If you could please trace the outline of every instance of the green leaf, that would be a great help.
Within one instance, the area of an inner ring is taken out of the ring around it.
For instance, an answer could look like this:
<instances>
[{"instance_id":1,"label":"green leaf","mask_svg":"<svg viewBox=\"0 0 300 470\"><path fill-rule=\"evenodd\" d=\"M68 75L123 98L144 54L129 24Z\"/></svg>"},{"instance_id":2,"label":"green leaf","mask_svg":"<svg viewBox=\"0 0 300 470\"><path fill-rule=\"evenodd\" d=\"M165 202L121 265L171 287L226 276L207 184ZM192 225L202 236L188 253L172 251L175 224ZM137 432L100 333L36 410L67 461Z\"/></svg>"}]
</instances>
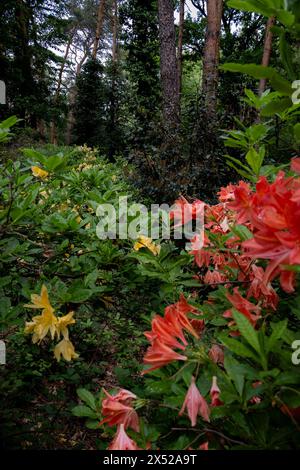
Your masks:
<instances>
[{"instance_id":1,"label":"green leaf","mask_svg":"<svg viewBox=\"0 0 300 470\"><path fill-rule=\"evenodd\" d=\"M297 143L300 143L300 123L296 123L298 124L295 124L294 129L293 127L294 135L295 139Z\"/></svg>"},{"instance_id":2,"label":"green leaf","mask_svg":"<svg viewBox=\"0 0 300 470\"><path fill-rule=\"evenodd\" d=\"M253 176L252 176L250 172L248 173L236 167L232 162L228 161L227 160L227 165L232 168L236 170L238 174L239 174L245 178L250 180L254 182L255 180Z\"/></svg>"},{"instance_id":3,"label":"green leaf","mask_svg":"<svg viewBox=\"0 0 300 470\"><path fill-rule=\"evenodd\" d=\"M237 391L241 397L243 393L244 383L244 376L241 372L240 367L239 368L240 365L231 355L227 354L225 355L224 366L227 373L234 383Z\"/></svg>"},{"instance_id":4,"label":"green leaf","mask_svg":"<svg viewBox=\"0 0 300 470\"><path fill-rule=\"evenodd\" d=\"M240 238L241 241L245 241L253 238L253 234L246 226L237 224L238 225L231 226L230 228L232 233Z\"/></svg>"},{"instance_id":5,"label":"green leaf","mask_svg":"<svg viewBox=\"0 0 300 470\"><path fill-rule=\"evenodd\" d=\"M260 354L261 350L257 333L247 318L242 314L236 310L233 309L233 317L241 334L244 338L253 348L256 351Z\"/></svg>"},{"instance_id":6,"label":"green leaf","mask_svg":"<svg viewBox=\"0 0 300 470\"><path fill-rule=\"evenodd\" d=\"M227 71L242 73L252 76L253 78L260 79L264 78L270 80L272 87L282 95L291 96L293 92L290 82L285 79L273 68L255 64L226 63L220 67L222 70Z\"/></svg>"},{"instance_id":7,"label":"green leaf","mask_svg":"<svg viewBox=\"0 0 300 470\"><path fill-rule=\"evenodd\" d=\"M264 158L265 152L263 151L259 153L253 148L251 148L246 155L246 160L249 165L253 171L256 175L259 175L260 169Z\"/></svg>"},{"instance_id":8,"label":"green leaf","mask_svg":"<svg viewBox=\"0 0 300 470\"><path fill-rule=\"evenodd\" d=\"M90 408L86 406L82 405L77 405L79 406L75 406L72 410L72 414L75 416L80 417L85 417L93 419L98 419L98 415Z\"/></svg>"},{"instance_id":9,"label":"green leaf","mask_svg":"<svg viewBox=\"0 0 300 470\"><path fill-rule=\"evenodd\" d=\"M297 76L296 76L294 68L292 59L293 55L291 47L286 38L286 35L284 31L280 36L280 51L281 59L283 63L288 74L290 80L292 81L296 80Z\"/></svg>"},{"instance_id":10,"label":"green leaf","mask_svg":"<svg viewBox=\"0 0 300 470\"><path fill-rule=\"evenodd\" d=\"M268 352L272 351L272 350L274 346L277 341L283 338L285 332L286 332L288 324L288 319L281 321L280 322L271 324L273 330L271 335L267 340L267 350Z\"/></svg>"},{"instance_id":11,"label":"green leaf","mask_svg":"<svg viewBox=\"0 0 300 470\"><path fill-rule=\"evenodd\" d=\"M243 357L250 358L258 362L259 360L255 353L237 339L233 339L220 335L219 338L222 343L232 352L239 356Z\"/></svg>"},{"instance_id":12,"label":"green leaf","mask_svg":"<svg viewBox=\"0 0 300 470\"><path fill-rule=\"evenodd\" d=\"M228 2L228 6L236 9L246 11L258 13L264 15L268 17L273 15L273 9L269 7L266 5L267 1L257 0L231 0Z\"/></svg>"},{"instance_id":13,"label":"green leaf","mask_svg":"<svg viewBox=\"0 0 300 470\"><path fill-rule=\"evenodd\" d=\"M90 419L86 420L85 425L88 429L95 430L99 429L99 420L95 420Z\"/></svg>"},{"instance_id":14,"label":"green leaf","mask_svg":"<svg viewBox=\"0 0 300 470\"><path fill-rule=\"evenodd\" d=\"M290 108L293 104L291 99L286 97L284 98L280 98L272 101L262 108L261 113L262 117L267 117L272 116L276 114L279 114Z\"/></svg>"},{"instance_id":15,"label":"green leaf","mask_svg":"<svg viewBox=\"0 0 300 470\"><path fill-rule=\"evenodd\" d=\"M96 403L95 398L92 394L91 392L86 389L82 388L78 388L80 389L77 389L77 394L82 401L88 405L88 407L92 409L92 410L96 410Z\"/></svg>"}]
</instances>

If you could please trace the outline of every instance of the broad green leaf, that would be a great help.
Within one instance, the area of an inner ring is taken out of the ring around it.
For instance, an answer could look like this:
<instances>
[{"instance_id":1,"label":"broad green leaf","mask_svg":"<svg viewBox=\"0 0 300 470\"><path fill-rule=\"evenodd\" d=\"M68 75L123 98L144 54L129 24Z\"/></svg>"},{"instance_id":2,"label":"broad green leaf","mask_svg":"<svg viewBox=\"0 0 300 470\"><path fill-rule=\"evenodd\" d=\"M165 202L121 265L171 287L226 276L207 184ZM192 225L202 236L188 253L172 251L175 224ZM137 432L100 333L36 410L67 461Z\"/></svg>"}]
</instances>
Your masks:
<instances>
[{"instance_id":1,"label":"broad green leaf","mask_svg":"<svg viewBox=\"0 0 300 470\"><path fill-rule=\"evenodd\" d=\"M88 405L92 410L96 410L96 403L95 398L90 391L87 390L83 388L79 388L78 390L77 388L77 394L82 401Z\"/></svg>"},{"instance_id":2,"label":"broad green leaf","mask_svg":"<svg viewBox=\"0 0 300 470\"><path fill-rule=\"evenodd\" d=\"M222 343L232 352L242 357L250 358L256 361L260 361L259 360L255 353L251 350L239 340L237 339L233 339L220 335L219 338Z\"/></svg>"},{"instance_id":3,"label":"broad green leaf","mask_svg":"<svg viewBox=\"0 0 300 470\"><path fill-rule=\"evenodd\" d=\"M271 335L267 340L267 351L271 352L276 342L282 338L287 328L288 322L287 318L286 320L280 321L281 322L271 324L273 330Z\"/></svg>"},{"instance_id":4,"label":"broad green leaf","mask_svg":"<svg viewBox=\"0 0 300 470\"><path fill-rule=\"evenodd\" d=\"M262 117L267 117L272 116L276 114L279 114L291 107L293 104L291 99L286 97L284 98L280 98L273 101L272 101L262 108L261 113Z\"/></svg>"},{"instance_id":5,"label":"broad green leaf","mask_svg":"<svg viewBox=\"0 0 300 470\"><path fill-rule=\"evenodd\" d=\"M294 136L296 141L299 143L300 143L300 123L298 123L296 124L295 125L293 129L294 131Z\"/></svg>"},{"instance_id":6,"label":"broad green leaf","mask_svg":"<svg viewBox=\"0 0 300 470\"><path fill-rule=\"evenodd\" d=\"M247 318L242 314L236 310L233 310L233 314L234 320L235 320L239 331L244 338L253 348L256 351L260 354L261 352L260 346L257 333Z\"/></svg>"},{"instance_id":7,"label":"broad green leaf","mask_svg":"<svg viewBox=\"0 0 300 470\"><path fill-rule=\"evenodd\" d=\"M290 82L285 79L273 68L255 64L226 63L220 67L222 70L234 72L243 73L252 76L253 78L260 79L264 78L270 80L272 87L282 95L291 96L293 90Z\"/></svg>"},{"instance_id":8,"label":"broad green leaf","mask_svg":"<svg viewBox=\"0 0 300 470\"><path fill-rule=\"evenodd\" d=\"M242 396L243 392L244 384L244 376L241 372L238 361L237 361L229 354L225 354L224 366L227 373L234 383L237 390L240 396Z\"/></svg>"},{"instance_id":9,"label":"broad green leaf","mask_svg":"<svg viewBox=\"0 0 300 470\"><path fill-rule=\"evenodd\" d=\"M79 406L75 406L72 410L72 414L75 416L80 417L85 417L93 419L97 419L98 417L97 413L95 413L92 409L87 406L81 405L77 405Z\"/></svg>"}]
</instances>

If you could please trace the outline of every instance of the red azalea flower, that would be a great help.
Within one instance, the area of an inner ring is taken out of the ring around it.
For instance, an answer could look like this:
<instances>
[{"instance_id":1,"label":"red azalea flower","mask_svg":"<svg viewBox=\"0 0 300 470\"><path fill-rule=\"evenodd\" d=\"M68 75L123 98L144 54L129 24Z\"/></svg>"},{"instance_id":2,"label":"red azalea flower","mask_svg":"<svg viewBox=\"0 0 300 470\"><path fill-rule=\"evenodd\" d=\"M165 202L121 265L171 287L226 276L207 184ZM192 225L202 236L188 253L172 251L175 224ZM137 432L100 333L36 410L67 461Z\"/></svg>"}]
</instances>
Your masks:
<instances>
[{"instance_id":1,"label":"red azalea flower","mask_svg":"<svg viewBox=\"0 0 300 470\"><path fill-rule=\"evenodd\" d=\"M179 360L186 361L187 357L179 354L171 349L171 348L167 346L158 339L155 339L152 344L148 349L144 357L144 364L153 366L146 370L142 371L142 375L159 368L164 366L174 361Z\"/></svg>"},{"instance_id":2,"label":"red azalea flower","mask_svg":"<svg viewBox=\"0 0 300 470\"><path fill-rule=\"evenodd\" d=\"M123 423L118 426L117 432L113 440L110 445L109 444L108 450L140 450L135 442L126 434L125 429Z\"/></svg>"},{"instance_id":3,"label":"red azalea flower","mask_svg":"<svg viewBox=\"0 0 300 470\"><path fill-rule=\"evenodd\" d=\"M243 298L239 292L237 286L234 290L234 294L227 293L226 296L236 310L237 310L245 316L246 316L253 326L255 326L260 317L260 308L247 300L247 299ZM228 310L222 315L226 318L232 318L232 314L231 310ZM234 325L234 322L230 323Z\"/></svg>"},{"instance_id":4,"label":"red azalea flower","mask_svg":"<svg viewBox=\"0 0 300 470\"><path fill-rule=\"evenodd\" d=\"M211 390L210 388L211 406L214 407L223 405L223 403L219 398L219 396L221 392L217 384L217 377L215 376L213 376Z\"/></svg>"},{"instance_id":5,"label":"red azalea flower","mask_svg":"<svg viewBox=\"0 0 300 470\"><path fill-rule=\"evenodd\" d=\"M173 208L170 213L170 220L174 220L174 228L176 228L186 224L192 220L202 217L204 209L205 204L199 200L195 200L192 204L187 201L182 195L178 200L175 201Z\"/></svg>"},{"instance_id":6,"label":"red azalea flower","mask_svg":"<svg viewBox=\"0 0 300 470\"><path fill-rule=\"evenodd\" d=\"M130 404L132 403L133 399L136 399L136 396L130 392L126 390L121 390L117 395L113 396L111 395L104 389L107 398L102 401L102 414L104 418L99 424L101 425L106 423L110 426L113 426L117 424L124 424L125 429L129 427L133 429L134 431L139 432L139 421L138 416L136 412Z\"/></svg>"},{"instance_id":7,"label":"red azalea flower","mask_svg":"<svg viewBox=\"0 0 300 470\"><path fill-rule=\"evenodd\" d=\"M209 422L211 420L209 419L210 411L208 405L206 401L202 396L199 391L195 383L195 379L196 378L192 377L191 384L186 395L184 402L180 411L178 415L182 416L186 408L187 409L188 415L191 421L192 428L196 425L197 420L197 416L200 415L205 421Z\"/></svg>"}]
</instances>

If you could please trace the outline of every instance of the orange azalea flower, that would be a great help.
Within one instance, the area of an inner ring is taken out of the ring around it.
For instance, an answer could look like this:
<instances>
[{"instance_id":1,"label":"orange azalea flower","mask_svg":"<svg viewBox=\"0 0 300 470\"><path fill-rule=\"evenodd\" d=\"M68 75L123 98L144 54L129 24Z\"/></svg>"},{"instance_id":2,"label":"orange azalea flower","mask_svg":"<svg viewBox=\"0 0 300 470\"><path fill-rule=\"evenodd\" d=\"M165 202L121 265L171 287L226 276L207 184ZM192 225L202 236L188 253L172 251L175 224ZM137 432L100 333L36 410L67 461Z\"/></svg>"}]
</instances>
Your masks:
<instances>
[{"instance_id":1,"label":"orange azalea flower","mask_svg":"<svg viewBox=\"0 0 300 470\"><path fill-rule=\"evenodd\" d=\"M300 174L300 157L296 157L298 158L293 158L291 162L291 170L295 172L296 173Z\"/></svg>"},{"instance_id":2,"label":"orange azalea flower","mask_svg":"<svg viewBox=\"0 0 300 470\"><path fill-rule=\"evenodd\" d=\"M205 421L209 422L211 420L209 419L210 411L208 405L206 401L202 396L199 391L195 383L195 379L196 378L192 377L190 386L186 395L184 402L180 411L178 415L182 416L186 408L190 419L192 427L196 426L197 420L197 416L200 415Z\"/></svg>"},{"instance_id":3,"label":"orange azalea flower","mask_svg":"<svg viewBox=\"0 0 300 470\"><path fill-rule=\"evenodd\" d=\"M152 367L142 372L143 375L149 372L164 366L174 361L179 360L186 361L187 357L179 354L171 349L171 348L167 346L158 339L155 339L152 344L148 349L144 358L144 364L148 364L152 366Z\"/></svg>"},{"instance_id":4,"label":"orange azalea flower","mask_svg":"<svg viewBox=\"0 0 300 470\"><path fill-rule=\"evenodd\" d=\"M221 392L217 384L217 377L215 376L213 376L211 390L210 388L211 406L213 407L223 405L223 403L219 398L219 396Z\"/></svg>"},{"instance_id":5,"label":"orange azalea flower","mask_svg":"<svg viewBox=\"0 0 300 470\"><path fill-rule=\"evenodd\" d=\"M208 441L204 443L199 446L199 450L207 451L209 450L208 445L209 447L209 443Z\"/></svg>"},{"instance_id":6,"label":"orange azalea flower","mask_svg":"<svg viewBox=\"0 0 300 470\"><path fill-rule=\"evenodd\" d=\"M134 394L124 389L120 390L117 394L113 396L108 393L105 389L103 389L105 394L106 394L107 398L102 401L102 414L105 418L98 424L101 425L106 423L110 426L113 426L117 424L123 424L125 429L129 427L133 429L134 431L139 432L139 420L138 416L136 412L131 405L133 400L137 398Z\"/></svg>"},{"instance_id":7,"label":"orange azalea flower","mask_svg":"<svg viewBox=\"0 0 300 470\"><path fill-rule=\"evenodd\" d=\"M170 220L174 220L174 228L176 228L186 224L192 220L194 220L202 216L204 211L205 203L199 200L195 200L192 204L187 201L182 195L178 200L176 200L174 204L173 209L170 213Z\"/></svg>"},{"instance_id":8,"label":"orange azalea flower","mask_svg":"<svg viewBox=\"0 0 300 470\"><path fill-rule=\"evenodd\" d=\"M173 323L177 322L180 326L191 334L197 339L199 339L199 336L193 328L188 318L187 317L187 313L199 314L199 311L194 307L188 304L182 293L180 299L177 303L166 307L165 312L166 315L170 320Z\"/></svg>"},{"instance_id":9,"label":"orange azalea flower","mask_svg":"<svg viewBox=\"0 0 300 470\"><path fill-rule=\"evenodd\" d=\"M248 256L252 258L257 258L266 259L270 261L265 272L263 281L266 285L279 275L282 288L289 293L294 291L295 273L285 270L283 265L295 265L300 264L300 228L299 224L300 212L300 199L296 196L300 189L300 183L299 179L291 178L287 178L283 172L279 172L274 183L269 183L265 177L261 177L256 186L256 193L252 196L250 217L254 230L254 237L250 240L244 241L243 246L246 250ZM291 166L297 168L297 160Z\"/></svg>"},{"instance_id":10,"label":"orange azalea flower","mask_svg":"<svg viewBox=\"0 0 300 470\"><path fill-rule=\"evenodd\" d=\"M263 307L270 307L274 310L276 310L278 304L279 298L277 294L269 282L266 285L265 278L265 273L262 267L257 266L252 264L252 273L253 279L250 287L247 294L247 298L253 297L257 300L262 300Z\"/></svg>"},{"instance_id":11,"label":"orange azalea flower","mask_svg":"<svg viewBox=\"0 0 300 470\"><path fill-rule=\"evenodd\" d=\"M234 194L234 200L226 205L227 207L235 213L236 222L239 224L243 224L249 221L251 212L251 205L252 197L251 199L252 193L249 184L242 181L240 181L238 186L235 187Z\"/></svg>"},{"instance_id":12,"label":"orange azalea flower","mask_svg":"<svg viewBox=\"0 0 300 470\"><path fill-rule=\"evenodd\" d=\"M234 290L234 294L227 293L226 297L230 301L234 308L244 315L250 321L253 326L255 326L260 317L260 308L242 297L237 287ZM231 310L227 310L223 315L226 318L232 318L232 314ZM234 324L232 321L229 325Z\"/></svg>"},{"instance_id":13,"label":"orange azalea flower","mask_svg":"<svg viewBox=\"0 0 300 470\"><path fill-rule=\"evenodd\" d=\"M175 360L187 360L187 357L177 353L172 348L184 350L188 344L182 331L185 330L192 334L195 338L199 339L199 336L188 317L187 313L199 314L199 311L194 307L188 304L183 295L181 295L180 300L175 304L165 307L165 317L155 316L152 322L152 330L144 333L151 344L144 357L144 363L153 366L141 373L144 374L168 364Z\"/></svg>"},{"instance_id":14,"label":"orange azalea flower","mask_svg":"<svg viewBox=\"0 0 300 470\"><path fill-rule=\"evenodd\" d=\"M124 424L119 424L116 435L110 445L109 444L108 450L140 450L135 442L127 435L125 431Z\"/></svg>"}]
</instances>

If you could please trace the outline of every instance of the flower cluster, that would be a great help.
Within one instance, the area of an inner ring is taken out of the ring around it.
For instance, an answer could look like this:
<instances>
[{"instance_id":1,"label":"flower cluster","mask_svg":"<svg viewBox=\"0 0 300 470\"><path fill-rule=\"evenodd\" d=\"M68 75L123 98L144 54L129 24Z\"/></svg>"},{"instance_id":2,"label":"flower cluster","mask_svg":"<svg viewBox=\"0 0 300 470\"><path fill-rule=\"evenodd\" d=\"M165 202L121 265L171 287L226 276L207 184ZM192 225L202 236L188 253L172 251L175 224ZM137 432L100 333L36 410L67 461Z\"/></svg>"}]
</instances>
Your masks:
<instances>
[{"instance_id":1,"label":"flower cluster","mask_svg":"<svg viewBox=\"0 0 300 470\"><path fill-rule=\"evenodd\" d=\"M70 312L66 315L62 317L57 317L54 313L54 309L51 305L49 299L47 287L43 284L40 295L34 294L31 295L31 300L32 304L26 304L25 307L33 309L42 309L42 314L32 318L32 321L26 322L25 333L32 334L32 343L42 342L49 332L52 340L56 337L59 340L62 334L63 339L55 346L54 355L59 363L62 355L66 361L70 361L77 358L78 354L76 353L73 345L69 338L68 326L75 323L75 319L73 318L74 312Z\"/></svg>"},{"instance_id":2,"label":"flower cluster","mask_svg":"<svg viewBox=\"0 0 300 470\"><path fill-rule=\"evenodd\" d=\"M122 389L115 395L111 395L104 389L106 397L102 402L102 414L105 418L98 424L101 425L105 423L111 426L117 425L117 431L113 440L108 449L111 450L139 450L137 445L127 434L125 429L130 428L139 433L139 419L137 413L133 407L133 402L138 398L128 390Z\"/></svg>"},{"instance_id":3,"label":"flower cluster","mask_svg":"<svg viewBox=\"0 0 300 470\"><path fill-rule=\"evenodd\" d=\"M196 330L196 328L200 329L204 327L204 321L196 319L190 321L187 316L188 313L199 314L199 311L194 307L188 304L183 295L181 295L180 300L174 304L166 307L164 317L157 315L153 318L151 331L145 332L145 336L151 344L144 357L144 364L152 366L142 372L144 374L164 366L174 361L186 361L187 357L173 350L176 349L185 350L188 343L184 335L184 330L188 332L199 340L199 335ZM192 322L197 322L194 328Z\"/></svg>"}]
</instances>

